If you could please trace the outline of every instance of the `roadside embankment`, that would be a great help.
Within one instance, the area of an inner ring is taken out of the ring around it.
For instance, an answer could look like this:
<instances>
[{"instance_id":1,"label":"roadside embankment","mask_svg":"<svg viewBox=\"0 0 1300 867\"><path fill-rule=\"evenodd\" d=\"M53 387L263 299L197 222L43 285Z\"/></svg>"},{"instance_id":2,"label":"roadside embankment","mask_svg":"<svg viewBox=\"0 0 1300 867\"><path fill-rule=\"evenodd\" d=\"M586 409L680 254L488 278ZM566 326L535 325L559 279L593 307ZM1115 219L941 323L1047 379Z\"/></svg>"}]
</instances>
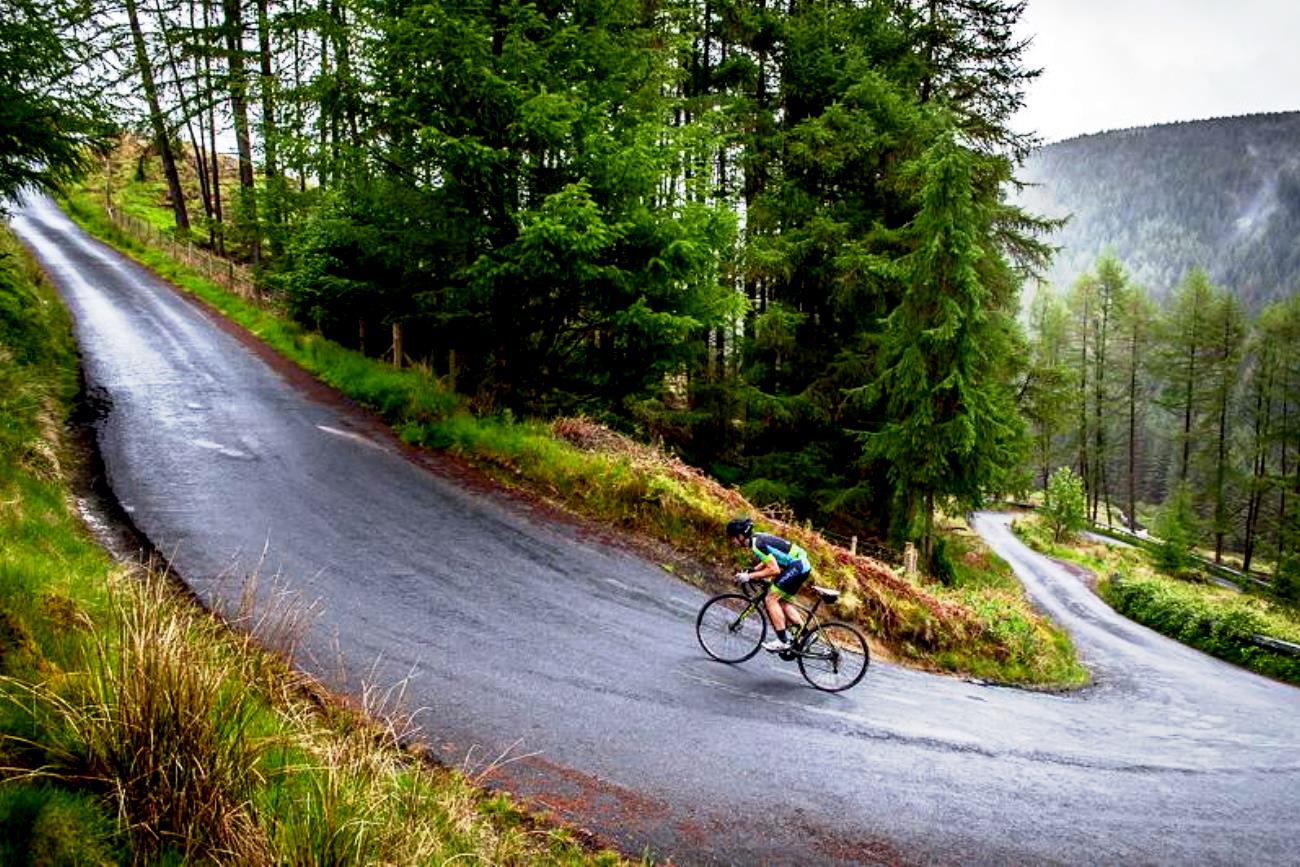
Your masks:
<instances>
[{"instance_id":1,"label":"roadside embankment","mask_svg":"<svg viewBox=\"0 0 1300 867\"><path fill-rule=\"evenodd\" d=\"M587 846L575 832L537 822L502 796L489 793L455 770L432 766L406 743L412 731L406 711L380 690L366 707L345 706L283 662L307 612L290 601L277 612L228 611L216 616L197 607L164 576L139 564L116 562L91 536L75 506L88 462L68 427L79 387L78 361L66 310L6 228L0 227L0 864L95 864L222 862L256 865L308 863L417 865L459 860L507 864L621 863L619 856Z\"/></svg>"}]
</instances>

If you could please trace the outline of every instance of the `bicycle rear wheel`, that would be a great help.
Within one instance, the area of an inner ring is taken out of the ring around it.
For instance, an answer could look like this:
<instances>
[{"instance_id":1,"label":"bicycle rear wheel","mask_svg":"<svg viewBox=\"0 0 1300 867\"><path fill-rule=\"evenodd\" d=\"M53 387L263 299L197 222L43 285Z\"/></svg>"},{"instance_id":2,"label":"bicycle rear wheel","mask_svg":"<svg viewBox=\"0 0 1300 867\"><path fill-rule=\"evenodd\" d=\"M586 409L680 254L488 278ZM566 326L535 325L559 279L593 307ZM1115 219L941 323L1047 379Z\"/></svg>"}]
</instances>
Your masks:
<instances>
[{"instance_id":1,"label":"bicycle rear wheel","mask_svg":"<svg viewBox=\"0 0 1300 867\"><path fill-rule=\"evenodd\" d=\"M866 640L858 630L847 624L839 622L827 622L818 627L808 636L798 659L800 671L811 685L823 691L836 692L850 688L862 680L869 663L869 648Z\"/></svg>"},{"instance_id":2,"label":"bicycle rear wheel","mask_svg":"<svg viewBox=\"0 0 1300 867\"><path fill-rule=\"evenodd\" d=\"M745 661L757 653L766 634L767 624L759 602L740 594L722 594L707 601L697 616L696 630L699 643L708 655L721 662L734 663Z\"/></svg>"}]
</instances>

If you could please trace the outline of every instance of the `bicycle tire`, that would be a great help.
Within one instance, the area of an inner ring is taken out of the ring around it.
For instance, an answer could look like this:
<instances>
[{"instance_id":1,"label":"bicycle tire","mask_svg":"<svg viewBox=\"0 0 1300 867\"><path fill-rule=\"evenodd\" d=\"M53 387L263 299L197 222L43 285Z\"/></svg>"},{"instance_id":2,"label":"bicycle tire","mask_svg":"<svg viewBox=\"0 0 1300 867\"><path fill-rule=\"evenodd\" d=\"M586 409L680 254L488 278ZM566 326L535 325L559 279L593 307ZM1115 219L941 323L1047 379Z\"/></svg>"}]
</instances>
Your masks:
<instances>
[{"instance_id":1,"label":"bicycle tire","mask_svg":"<svg viewBox=\"0 0 1300 867\"><path fill-rule=\"evenodd\" d=\"M741 594L728 593L716 596L707 601L699 611L696 624L697 639L706 653L715 660L731 664L742 662L754 656L760 648L767 632L767 622L759 602Z\"/></svg>"},{"instance_id":2,"label":"bicycle tire","mask_svg":"<svg viewBox=\"0 0 1300 867\"><path fill-rule=\"evenodd\" d=\"M857 684L864 676L870 661L869 647L864 636L854 627L838 621L831 621L822 624L809 634L798 656L798 662L801 674L813 686L821 691L836 692L845 690Z\"/></svg>"}]
</instances>

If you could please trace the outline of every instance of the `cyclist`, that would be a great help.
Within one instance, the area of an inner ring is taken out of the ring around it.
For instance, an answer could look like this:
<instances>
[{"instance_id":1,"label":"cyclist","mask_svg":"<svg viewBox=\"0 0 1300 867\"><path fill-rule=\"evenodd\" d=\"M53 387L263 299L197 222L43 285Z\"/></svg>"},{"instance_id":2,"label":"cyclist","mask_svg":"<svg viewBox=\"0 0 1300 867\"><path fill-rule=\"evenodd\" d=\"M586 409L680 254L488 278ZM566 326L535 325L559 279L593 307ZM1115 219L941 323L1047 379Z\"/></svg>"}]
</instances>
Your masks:
<instances>
[{"instance_id":1,"label":"cyclist","mask_svg":"<svg viewBox=\"0 0 1300 867\"><path fill-rule=\"evenodd\" d=\"M807 554L800 546L778 536L753 532L753 522L748 516L731 519L726 526L727 537L737 546L749 548L755 559L756 566L749 571L736 573L735 580L739 583L751 580L770 581L771 589L765 599L766 610L777 637L762 644L770 652L788 651L792 647L787 630L787 621L798 627L803 626L801 613L788 602L811 576L812 568Z\"/></svg>"}]
</instances>

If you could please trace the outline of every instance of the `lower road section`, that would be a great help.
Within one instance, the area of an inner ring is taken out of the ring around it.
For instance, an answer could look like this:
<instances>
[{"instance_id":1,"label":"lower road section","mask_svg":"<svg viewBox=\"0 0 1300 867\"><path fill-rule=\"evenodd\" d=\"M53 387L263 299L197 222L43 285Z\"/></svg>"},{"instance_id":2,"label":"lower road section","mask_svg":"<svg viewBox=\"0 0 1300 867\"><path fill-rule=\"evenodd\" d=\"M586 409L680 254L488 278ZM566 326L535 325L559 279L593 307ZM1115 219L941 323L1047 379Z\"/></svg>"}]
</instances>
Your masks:
<instances>
[{"instance_id":1,"label":"lower road section","mask_svg":"<svg viewBox=\"0 0 1300 867\"><path fill-rule=\"evenodd\" d=\"M1077 694L1044 694L991 687L875 663L857 688L834 696L809 689L793 666L764 654L738 667L711 662L694 642L694 615L706 597L656 566L511 499L417 464L366 417L299 387L197 307L76 229L49 202L37 199L16 214L15 229L41 260L73 311L89 385L105 407L98 434L112 489L138 526L202 597L214 604L239 597L249 575L259 571L263 597L275 580L317 611L300 651L301 665L343 689L404 682L434 752L623 847L680 863L1296 864L1295 821L1300 812L1300 691L1230 667L1118 618L1070 573L1024 548L1008 533L1006 516L980 514L975 527L1013 566L1044 610L1070 630L1097 679Z\"/></svg>"}]
</instances>

